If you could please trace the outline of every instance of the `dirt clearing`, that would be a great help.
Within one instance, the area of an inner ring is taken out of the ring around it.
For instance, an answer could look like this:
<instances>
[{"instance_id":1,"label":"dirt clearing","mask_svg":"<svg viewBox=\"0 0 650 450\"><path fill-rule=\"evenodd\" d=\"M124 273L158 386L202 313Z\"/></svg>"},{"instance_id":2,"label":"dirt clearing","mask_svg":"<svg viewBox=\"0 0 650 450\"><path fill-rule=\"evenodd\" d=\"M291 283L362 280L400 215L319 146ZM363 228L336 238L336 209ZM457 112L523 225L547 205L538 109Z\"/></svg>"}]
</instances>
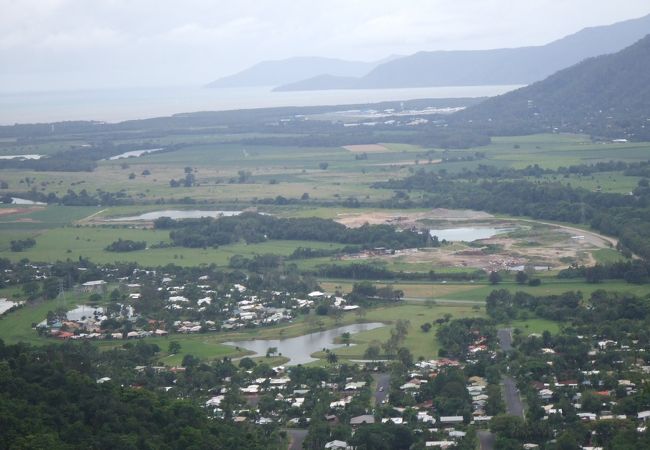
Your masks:
<instances>
[{"instance_id":1,"label":"dirt clearing","mask_svg":"<svg viewBox=\"0 0 650 450\"><path fill-rule=\"evenodd\" d=\"M390 254L379 254L370 250L343 258L349 260L379 260L400 264L431 264L431 268L442 267L462 269L480 269L488 271L511 270L519 270L525 266L535 266L537 270L558 269L574 264L591 265L596 263L592 253L601 248L610 248L616 245L615 240L590 231L526 219L499 219L485 212L466 210L435 209L428 211L415 212L401 211L374 211L340 214L336 220L349 227L360 227L366 223L374 225L387 224L403 229L416 229L426 232L432 228L444 229L485 227L511 229L506 233L500 233L490 238L477 240L471 243L463 242L452 242L437 248L430 248L398 250Z\"/></svg>"},{"instance_id":2,"label":"dirt clearing","mask_svg":"<svg viewBox=\"0 0 650 450\"><path fill-rule=\"evenodd\" d=\"M23 214L33 212L37 210L44 209L42 208L4 208L0 209L0 216L5 216L19 214Z\"/></svg>"},{"instance_id":3,"label":"dirt clearing","mask_svg":"<svg viewBox=\"0 0 650 450\"><path fill-rule=\"evenodd\" d=\"M449 221L472 221L492 219L494 216L485 212L468 210L452 210L439 208L428 211L420 212L398 211L378 211L357 213L339 214L335 220L340 223L352 228L357 228L367 223L372 225L381 224L389 224L394 225L400 228L408 228L415 225L417 221L426 220Z\"/></svg>"}]
</instances>

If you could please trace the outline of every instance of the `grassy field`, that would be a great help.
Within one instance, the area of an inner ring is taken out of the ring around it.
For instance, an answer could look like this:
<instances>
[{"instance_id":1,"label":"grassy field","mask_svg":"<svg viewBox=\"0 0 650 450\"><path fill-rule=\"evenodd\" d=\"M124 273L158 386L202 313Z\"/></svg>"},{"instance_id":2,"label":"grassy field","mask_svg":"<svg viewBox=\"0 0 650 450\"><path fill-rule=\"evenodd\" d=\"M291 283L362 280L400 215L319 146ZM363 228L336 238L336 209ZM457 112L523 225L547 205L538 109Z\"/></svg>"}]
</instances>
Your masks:
<instances>
[{"instance_id":1,"label":"grassy field","mask_svg":"<svg viewBox=\"0 0 650 450\"><path fill-rule=\"evenodd\" d=\"M388 326L352 335L353 346L336 349L335 353L342 359L361 359L368 345L374 341L383 342L387 340L390 334L390 325L399 319L408 320L410 324L410 330L404 344L417 357L434 358L439 348L435 336L435 326L429 334L422 331L419 327L426 322L431 323L449 313L455 318L484 315L484 308L477 305L447 304L402 303L396 306L385 306L368 309L363 317L364 322L385 322ZM207 360L243 356L247 352L222 344L227 341L253 339L279 339L293 337L337 326L355 323L361 319L357 314L347 313L339 323L328 317L318 317L319 323L315 323L304 316L297 318L293 323L276 326L234 332L191 335L173 335L162 338L148 338L147 341L159 345L162 351L160 362L170 365L179 364L187 353ZM59 341L38 336L32 325L41 321L46 317L47 311L62 307L71 308L86 301L85 297L74 295L69 293L64 300L55 300L27 305L3 317L0 321L0 338L9 344L21 341L33 344L55 343ZM528 333L536 332L540 333L545 329L555 333L559 329L556 323L539 319L532 319L525 321L517 321L503 325L519 328ZM168 355L167 350L170 341L178 341L181 345L181 351L174 355ZM21 291L14 289L5 289L0 292L1 296L12 298L21 298ZM119 341L98 341L99 348L112 348L123 343ZM276 362L273 358L270 363L278 364L285 363L286 359L279 358ZM266 358L257 358L266 362ZM320 353L314 356L323 357Z\"/></svg>"},{"instance_id":2,"label":"grassy field","mask_svg":"<svg viewBox=\"0 0 650 450\"><path fill-rule=\"evenodd\" d=\"M383 282L376 282L378 286L390 285L394 289L403 291L406 298L433 298L446 297L452 294L470 291L477 288L474 284L452 284L430 283L404 282L387 283ZM332 292L339 291L343 293L347 293L351 292L354 282L347 280L324 280L320 282L321 287L327 292Z\"/></svg>"},{"instance_id":3,"label":"grassy field","mask_svg":"<svg viewBox=\"0 0 650 450\"><path fill-rule=\"evenodd\" d=\"M515 329L520 329L525 336L532 333L540 334L546 331L548 331L553 334L560 332L560 323L546 319L534 318L535 319L522 320L518 320L503 324L503 326Z\"/></svg>"},{"instance_id":4,"label":"grassy field","mask_svg":"<svg viewBox=\"0 0 650 450\"><path fill-rule=\"evenodd\" d=\"M639 296L645 296L650 295L650 286L630 284L622 281L608 281L596 284L592 284L579 280L558 280L554 278L548 278L539 286L533 287L526 285L520 285L513 282L504 282L494 285L486 283L407 283L401 282L397 283L387 283L377 282L378 286L389 284L395 289L403 289L406 300L423 301L427 300L442 301L469 301L473 302L482 301L495 289L506 289L512 292L520 291L540 296L560 294L569 291L580 291L586 296L599 289L628 293ZM324 280L319 284L329 292L339 291L346 293L351 291L353 282L337 280Z\"/></svg>"},{"instance_id":5,"label":"grassy field","mask_svg":"<svg viewBox=\"0 0 650 450\"><path fill-rule=\"evenodd\" d=\"M282 325L223 333L214 333L187 335L173 335L161 338L146 338L148 342L159 344L162 351L161 362L171 365L178 364L187 353L208 360L221 358L225 356L236 357L245 355L247 352L223 344L223 342L252 339L278 339L294 337L338 326L352 324L360 320L359 316L353 313L347 313L338 323L331 317L318 317L318 322L313 322L306 316L301 316L291 323ZM422 323L432 321L449 313L456 317L471 315L482 315L481 311L468 306L429 306L403 303L397 306L369 309L362 320L369 322L383 322L389 324L400 318L411 321L411 331L404 344L415 354L429 357L437 351L434 333L422 333L419 328ZM0 338L9 344L21 341L36 344L59 342L54 339L38 336L32 325L45 319L48 311L61 307L72 308L76 305L84 303L85 297L68 294L65 300L55 300L28 305L4 316L0 320ZM354 339L360 345L344 349L341 356L355 354L352 350L362 353L372 340L386 340L389 335L389 326L354 335ZM176 355L168 355L167 350L170 341L178 341L182 350ZM123 343L120 341L98 341L99 348L112 348ZM0 295L12 298L20 298L20 293L15 290L0 291Z\"/></svg>"},{"instance_id":6,"label":"grassy field","mask_svg":"<svg viewBox=\"0 0 650 450\"><path fill-rule=\"evenodd\" d=\"M491 285L477 285L475 289L452 293L444 297L451 300L484 300L491 291L495 289L507 289L513 292L520 291L540 296L551 295L557 295L569 291L580 291L587 297L593 292L600 289L612 291L628 293L639 296L646 296L650 294L650 286L629 284L621 281L611 281L595 284L590 284L580 280L570 281L561 281L556 280L552 281L543 282L541 286L533 287L526 285L518 285L514 283L501 283L495 286Z\"/></svg>"},{"instance_id":7,"label":"grassy field","mask_svg":"<svg viewBox=\"0 0 650 450\"><path fill-rule=\"evenodd\" d=\"M63 195L69 189L93 192L97 189L122 193L136 202L148 202L189 197L199 203L178 208L209 208L208 204L247 207L256 199L278 197L297 198L306 193L314 200L335 201L353 197L363 201L385 200L393 196L393 191L371 188L371 183L406 176L416 169L457 171L483 164L520 167L535 163L545 167L582 163L591 163L615 158L626 161L638 161L650 157L650 143L593 143L584 135L538 135L519 137L495 137L489 146L464 150L454 150L452 156L473 155L477 150L486 155L485 159L428 165L423 157L428 150L441 157L450 152L397 143L384 144L388 151L368 154L368 159L356 159L355 154L342 147L310 147L261 145L245 146L230 142L235 136L205 135L198 133L190 136L177 135L148 141L153 147L182 142L188 145L178 151L155 153L126 160L102 161L90 177L85 173L2 171L2 179L8 182L12 191L27 191L34 188ZM0 251L6 251L11 240L34 234L39 236L37 246L24 256L34 260L84 256L96 258L98 262L115 261L115 255L108 255L100 249L112 238L111 231L87 231L88 237L79 236L82 242L72 242L69 231L53 230L96 213L101 217L140 213L162 208L157 205L148 204L129 207L93 208L50 207L44 208L27 208L22 214L0 215ZM147 264L164 260L186 264L224 263L230 253L215 255L209 251L166 250L146 254L118 255L118 259L130 259ZM630 192L639 179L612 172L582 178L575 176L560 181L608 192ZM284 207L262 207L284 216L333 218L350 212L361 213L369 210L317 207L307 204ZM84 142L76 139L13 148L8 142L2 150L8 154L23 153L49 153ZM186 166L192 167L198 184L190 188L171 188L169 180L183 178ZM150 244L166 240L165 236L122 230L123 238L144 237ZM407 264L391 260L391 270L429 271L428 264ZM330 260L301 261L301 267L310 268ZM614 256L601 251L600 260L605 261ZM321 162L328 162L327 171L317 168ZM238 179L241 171L247 174L244 181ZM416 198L422 194L411 192L411 197ZM177 207L166 203L164 208ZM141 175L146 169L151 175Z\"/></svg>"},{"instance_id":8,"label":"grassy field","mask_svg":"<svg viewBox=\"0 0 650 450\"><path fill-rule=\"evenodd\" d=\"M512 167L522 168L530 164L537 164L545 168L554 168L576 164L585 164L609 161L613 159L627 161L635 161L648 160L650 148L649 143L592 143L587 136L566 134L549 135L545 134L515 137L494 137L492 144L485 149L488 158L510 162Z\"/></svg>"},{"instance_id":9,"label":"grassy field","mask_svg":"<svg viewBox=\"0 0 650 450\"><path fill-rule=\"evenodd\" d=\"M96 263L111 263L119 261L133 261L145 266L156 266L171 263L184 266L193 266L203 264L215 264L226 267L231 256L238 254L246 256L269 253L285 256L289 255L299 246L317 249L329 249L340 248L339 244L308 241L270 241L253 244L240 243L222 246L217 249L199 249L178 247L162 248L152 248L131 252L109 252L104 249L119 238L145 242L149 245L170 242L168 231L122 227L69 227L31 233L36 239L36 246L21 252L6 252L5 256L16 261L26 257L33 261L50 262L67 259L89 258ZM8 250L10 240L21 237L24 233L17 231L1 235L0 246Z\"/></svg>"},{"instance_id":10,"label":"grassy field","mask_svg":"<svg viewBox=\"0 0 650 450\"><path fill-rule=\"evenodd\" d=\"M390 325L399 319L409 320L410 330L404 344L417 357L432 358L436 356L439 347L435 337L435 327L427 334L419 328L425 322L431 323L447 314L454 318L480 316L485 314L483 305L465 303L461 300L482 300L493 287L461 286L476 289L457 293L445 292L447 300L436 297L439 301L432 303L412 301L393 306L384 306L368 309L362 317L353 313L346 313L338 323L333 318L318 316L317 321L311 320L306 316L301 316L289 324L233 332L190 335L173 335L162 338L148 338L147 341L158 344L162 350L160 362L171 365L178 364L187 353L207 360L228 357L243 357L247 352L223 344L223 342L252 339L278 339L294 337L317 331L355 323L361 320L369 322L384 322L388 326L352 335L354 345L334 350L341 359L363 359L363 354L370 343L386 341L390 334ZM36 344L51 343L58 341L38 336L32 325L43 320L49 310L62 306L69 308L85 302L85 297L68 294L65 300L55 300L28 305L0 319L0 338L9 344L20 341ZM559 293L572 289L578 289L587 295L598 287L639 294L648 292L647 288L619 283L603 285L587 285L579 283L557 283L553 288L545 287L543 294ZM559 323L536 318L516 321L501 325L520 329L525 333L540 333L547 330L555 334L559 329ZM167 350L170 340L181 343L181 351L174 355L168 355ZM21 298L21 292L15 289L0 290L0 295L11 298ZM96 344L103 348L110 348L123 344L119 341L101 341ZM541 291L526 287L506 286L542 295ZM412 285L415 290L422 289L422 285ZM455 286L442 286L452 291ZM316 357L324 357L323 353L316 353Z\"/></svg>"},{"instance_id":11,"label":"grassy field","mask_svg":"<svg viewBox=\"0 0 650 450\"><path fill-rule=\"evenodd\" d=\"M131 215L162 209L243 209L264 198L299 198L306 192L312 200L336 202L352 197L365 201L378 201L393 198L394 191L370 188L373 183L407 176L416 170L446 170L451 173L474 168L480 164L520 168L534 163L546 168L613 160L633 162L650 159L650 143L595 143L581 135L538 135L519 137L495 137L489 146L462 150L446 151L396 143L384 144L388 151L368 154L368 159L356 159L354 153L341 147L245 146L231 142L243 136L205 135L198 131L191 135L172 135L150 141L152 147L181 143L188 145L181 150L118 161L102 161L93 173L2 171L0 178L8 183L10 192L25 192L35 189L60 195L72 190L121 192L139 205L122 207L0 206L0 257L48 262L86 257L98 263L132 260L148 267L172 263L187 266L206 264L226 265L234 254L249 255L271 253L287 256L297 247L336 248L337 244L296 241L274 241L250 245L241 243L212 249L163 248L124 253L109 253L103 249L118 238L145 241L150 245L169 242L168 232L125 226L75 226L79 223L92 224L83 218ZM403 290L408 303L391 308L385 307L369 310L364 321L393 321L401 317L412 322L406 344L415 356L433 357L438 349L433 332L423 333L418 326L449 313L456 317L484 314L481 303L493 289L500 288L540 295L558 294L571 290L580 290L586 296L598 288L649 296L650 286L633 285L617 281L589 284L576 280L557 280L552 273L540 273L543 283L537 287L515 285L509 278L496 286L480 283L457 283L397 282L392 287ZM165 352L169 340L179 340L183 349L178 355L163 355L163 362L177 364L186 353L209 359L244 354L222 342L251 338L276 338L296 336L317 330L311 322L302 316L292 324L240 332L176 336L155 340ZM8 342L24 341L32 343L53 342L38 337L31 327L32 323L41 321L54 304L50 302L30 305L0 319L0 337ZM545 179L605 192L625 193L634 189L639 179L616 172L606 172L587 177L572 175L566 178ZM307 203L286 206L258 205L261 210L286 217L312 217L335 218L342 214L372 212L366 208L321 207ZM77 137L32 144L4 141L0 154L51 154L87 142ZM358 358L372 340L387 340L389 326L353 336L357 346L337 350L341 357ZM396 259L385 266L391 270L444 272L462 269L434 267L428 263L411 263ZM558 324L538 319L508 324L529 332L557 331ZM428 164L425 155L430 150L435 159L449 156L474 156L477 151L486 155L484 159ZM170 179L183 179L185 166L192 167L198 184L189 188L171 188ZM37 246L20 253L9 252L10 241L35 236ZM350 292L353 282L348 280L320 280L324 290ZM601 249L592 253L596 261L606 263L622 259L614 249ZM330 257L297 261L300 270L334 262ZM533 227L537 240L552 239L543 226ZM0 291L0 296L21 298L21 294L15 290ZM194 205L176 205L172 203L187 197L196 200ZM64 305L71 307L84 299L68 296ZM330 328L336 325L331 318L322 318L322 327ZM348 313L341 324L353 323L359 318ZM21 209L17 214L2 214L13 208ZM318 167L323 161L329 165L325 171ZM410 197L416 199L422 194L411 191ZM425 300L434 300L438 303L431 307ZM139 143L126 137L122 142ZM586 226L568 224L582 230ZM102 347L117 344L101 342ZM247 137L264 137L251 133ZM246 179L239 180L242 170Z\"/></svg>"},{"instance_id":12,"label":"grassy field","mask_svg":"<svg viewBox=\"0 0 650 450\"><path fill-rule=\"evenodd\" d=\"M389 316L391 323L399 319L410 321L409 332L404 342L404 346L408 348L416 359L421 356L427 359L436 358L439 347L435 335L435 326L428 332L423 332L420 327L423 323L430 323L449 314L454 318L484 316L483 308L478 309L470 306L437 305L431 306L412 304L390 307L379 308L368 311L365 320L385 322ZM342 359L364 359L363 355L369 344L373 342L386 342L390 335L390 326L355 334L351 337L353 345L332 350ZM316 355L322 357L322 351Z\"/></svg>"},{"instance_id":13,"label":"grassy field","mask_svg":"<svg viewBox=\"0 0 650 450\"><path fill-rule=\"evenodd\" d=\"M519 137L495 137L489 146L453 151L455 156L472 155L477 151L485 154L486 158L481 160L428 164L425 153L432 152L434 158L442 158L446 153L441 150L396 143L384 144L388 151L379 153L368 153L368 159L356 159L355 154L341 147L312 147L257 145L247 146L230 142L228 136L197 135L172 137L149 143L154 146L182 142L188 145L177 151L148 154L142 157L113 161L102 161L90 177L85 173L3 171L2 176L14 191L29 191L32 187L62 195L69 189L93 192L97 189L114 192L120 190L135 201L190 197L198 201L221 202L238 202L279 196L295 198L307 192L312 199L329 200L351 197L367 200L379 200L391 197L392 191L369 188L373 182L406 176L418 168L444 169L453 172L483 164L516 167L538 164L546 168L612 160L634 161L647 160L650 155L650 145L646 143L593 143L584 135L538 135ZM600 188L606 192L630 192L639 179L612 172L586 177L573 176L559 180L590 189ZM6 154L27 153L47 154L70 146L69 140L55 143L1 149ZM194 168L198 186L190 188L171 188L169 182L184 177L185 166ZM243 183L236 182L240 170L251 174ZM317 168L322 161L328 163L327 171ZM141 175L147 169L151 175ZM21 181L29 178L29 184Z\"/></svg>"},{"instance_id":14,"label":"grassy field","mask_svg":"<svg viewBox=\"0 0 650 450\"><path fill-rule=\"evenodd\" d=\"M612 249L601 249L594 252L593 251L593 255L597 262L605 264L612 263L626 259L621 253L616 250Z\"/></svg>"},{"instance_id":15,"label":"grassy field","mask_svg":"<svg viewBox=\"0 0 650 450\"><path fill-rule=\"evenodd\" d=\"M36 331L32 327L33 324L37 324L46 319L48 311L53 311L59 307L72 309L77 305L83 303L86 299L69 293L64 300L57 300L45 301L26 305L13 312L0 316L0 338L7 343L16 343L20 341L35 344L41 344L55 341L44 338L38 336ZM22 299L22 295L17 289L12 289L11 292L1 292L0 296L16 299Z\"/></svg>"}]
</instances>

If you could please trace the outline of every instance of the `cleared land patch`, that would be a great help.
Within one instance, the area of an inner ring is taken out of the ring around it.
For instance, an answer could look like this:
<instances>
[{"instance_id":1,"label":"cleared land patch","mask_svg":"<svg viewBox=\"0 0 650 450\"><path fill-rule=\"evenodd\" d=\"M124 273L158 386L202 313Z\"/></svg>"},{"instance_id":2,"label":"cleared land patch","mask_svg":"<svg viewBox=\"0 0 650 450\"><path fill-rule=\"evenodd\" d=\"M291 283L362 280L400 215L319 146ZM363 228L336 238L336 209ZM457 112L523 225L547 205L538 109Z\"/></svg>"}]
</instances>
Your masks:
<instances>
[{"instance_id":1,"label":"cleared land patch","mask_svg":"<svg viewBox=\"0 0 650 450\"><path fill-rule=\"evenodd\" d=\"M480 269L488 271L511 270L522 270L517 268L527 266L557 270L573 264L594 264L596 260L592 253L600 250L609 249L616 245L616 240L596 233L568 226L524 219L500 219L483 212L463 210L458 211L443 209L436 209L429 211L412 212L408 211L368 211L340 214L336 220L349 227L357 227L367 224L388 224L404 229L417 228L425 232L431 229L453 229L483 227L505 228L511 231L471 242L455 242L437 247L399 250L390 254L380 255L370 252L347 256L343 260L363 260L382 261L400 265L423 265L430 264L430 269L441 268Z\"/></svg>"}]
</instances>

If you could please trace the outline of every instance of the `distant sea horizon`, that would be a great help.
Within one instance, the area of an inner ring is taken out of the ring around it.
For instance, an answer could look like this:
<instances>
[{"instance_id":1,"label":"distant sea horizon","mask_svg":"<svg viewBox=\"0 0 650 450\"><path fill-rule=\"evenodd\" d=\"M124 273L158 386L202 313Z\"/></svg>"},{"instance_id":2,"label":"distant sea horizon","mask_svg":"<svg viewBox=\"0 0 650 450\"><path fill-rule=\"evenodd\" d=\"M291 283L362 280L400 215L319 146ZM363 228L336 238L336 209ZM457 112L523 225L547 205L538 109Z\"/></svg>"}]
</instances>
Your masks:
<instances>
[{"instance_id":1,"label":"distant sea horizon","mask_svg":"<svg viewBox=\"0 0 650 450\"><path fill-rule=\"evenodd\" d=\"M18 123L43 123L79 120L88 120L106 122L117 122L203 111L216 111L293 106L314 106L359 104L431 98L487 97L498 95L522 87L518 85L498 85L494 86L459 86L412 88L273 92L271 87L232 88L212 89L199 86L140 88L126 88L68 91L0 93L0 125L12 125Z\"/></svg>"}]
</instances>

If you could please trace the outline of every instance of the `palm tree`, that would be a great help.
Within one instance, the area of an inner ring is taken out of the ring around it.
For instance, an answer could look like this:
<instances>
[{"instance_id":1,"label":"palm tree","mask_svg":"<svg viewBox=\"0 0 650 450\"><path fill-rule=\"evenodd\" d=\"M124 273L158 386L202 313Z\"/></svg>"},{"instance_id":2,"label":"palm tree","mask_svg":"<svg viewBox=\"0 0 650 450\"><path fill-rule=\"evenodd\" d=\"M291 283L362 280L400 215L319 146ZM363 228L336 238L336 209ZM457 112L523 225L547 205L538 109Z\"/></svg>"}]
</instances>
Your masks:
<instances>
[{"instance_id":1,"label":"palm tree","mask_svg":"<svg viewBox=\"0 0 650 450\"><path fill-rule=\"evenodd\" d=\"M327 362L330 364L335 364L338 360L338 358L336 354L332 352L328 352L327 357Z\"/></svg>"}]
</instances>

